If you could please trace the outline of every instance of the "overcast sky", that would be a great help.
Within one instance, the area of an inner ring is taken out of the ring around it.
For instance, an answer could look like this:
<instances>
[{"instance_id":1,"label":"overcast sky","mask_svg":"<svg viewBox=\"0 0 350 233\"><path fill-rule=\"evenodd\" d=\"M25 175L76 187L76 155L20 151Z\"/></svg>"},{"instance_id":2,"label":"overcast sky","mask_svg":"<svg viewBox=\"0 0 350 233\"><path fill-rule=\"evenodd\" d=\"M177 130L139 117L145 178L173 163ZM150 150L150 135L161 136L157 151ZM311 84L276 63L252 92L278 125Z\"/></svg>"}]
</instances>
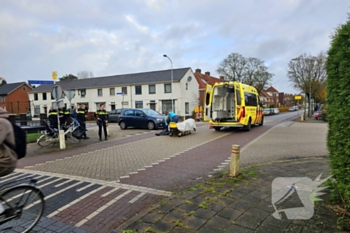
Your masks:
<instances>
[{"instance_id":1,"label":"overcast sky","mask_svg":"<svg viewBox=\"0 0 350 233\"><path fill-rule=\"evenodd\" d=\"M159 70L170 69L170 61L161 55L166 54L172 59L174 68L191 67L194 72L197 67L203 72L208 71L214 76L218 77L216 70L220 62L231 53L239 53L245 57L255 57L264 61L270 72L275 74L272 83L279 92L296 93L287 80L287 65L290 60L304 53L315 55L322 51L327 51L330 45L330 36L336 27L348 20L350 1L344 0L202 0L129 0L125 1L99 0L38 0L32 1L22 0L0 0L0 76L11 82L34 80L51 80L52 71L58 71L58 77L71 73L75 75L82 70L91 71L95 77Z\"/></svg>"}]
</instances>

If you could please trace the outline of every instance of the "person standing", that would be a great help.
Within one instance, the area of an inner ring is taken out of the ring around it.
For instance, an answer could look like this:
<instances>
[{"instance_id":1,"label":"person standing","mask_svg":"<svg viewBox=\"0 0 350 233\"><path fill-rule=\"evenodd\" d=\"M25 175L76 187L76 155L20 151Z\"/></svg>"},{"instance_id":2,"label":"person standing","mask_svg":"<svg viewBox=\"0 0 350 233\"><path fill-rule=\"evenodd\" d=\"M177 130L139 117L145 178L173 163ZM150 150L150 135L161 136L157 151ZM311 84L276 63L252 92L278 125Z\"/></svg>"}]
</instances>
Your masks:
<instances>
[{"instance_id":1,"label":"person standing","mask_svg":"<svg viewBox=\"0 0 350 233\"><path fill-rule=\"evenodd\" d=\"M104 104L101 104L100 107L100 109L96 111L95 116L95 117L97 120L97 122L99 129L98 133L100 141L102 140L102 127L104 132L105 138L106 141L107 139L107 127L106 129L108 122L108 114L106 110L103 108L105 107Z\"/></svg>"},{"instance_id":2,"label":"person standing","mask_svg":"<svg viewBox=\"0 0 350 233\"><path fill-rule=\"evenodd\" d=\"M171 123L172 122L178 123L178 116L173 112L168 112L166 109L165 114L166 115L169 117Z\"/></svg>"},{"instance_id":3,"label":"person standing","mask_svg":"<svg viewBox=\"0 0 350 233\"><path fill-rule=\"evenodd\" d=\"M52 128L56 128L57 130L58 126L58 116L57 118L58 113L57 109L53 109L52 105L49 111L48 116L48 117L51 129Z\"/></svg>"},{"instance_id":4,"label":"person standing","mask_svg":"<svg viewBox=\"0 0 350 233\"><path fill-rule=\"evenodd\" d=\"M65 117L64 110L65 112L64 108L59 108L58 115L59 113L59 122L62 130L62 126L64 125L65 121Z\"/></svg>"},{"instance_id":5,"label":"person standing","mask_svg":"<svg viewBox=\"0 0 350 233\"><path fill-rule=\"evenodd\" d=\"M81 104L79 109L77 111L77 118L79 123L82 128L84 128L85 131L83 135L82 136L83 139L89 139L89 138L86 134L86 122L85 124L86 120L88 111L86 108L85 104Z\"/></svg>"},{"instance_id":6,"label":"person standing","mask_svg":"<svg viewBox=\"0 0 350 233\"><path fill-rule=\"evenodd\" d=\"M75 105L74 105L72 110L71 111L71 115L73 119L73 124L74 128L78 127L79 125L77 117L77 109Z\"/></svg>"}]
</instances>

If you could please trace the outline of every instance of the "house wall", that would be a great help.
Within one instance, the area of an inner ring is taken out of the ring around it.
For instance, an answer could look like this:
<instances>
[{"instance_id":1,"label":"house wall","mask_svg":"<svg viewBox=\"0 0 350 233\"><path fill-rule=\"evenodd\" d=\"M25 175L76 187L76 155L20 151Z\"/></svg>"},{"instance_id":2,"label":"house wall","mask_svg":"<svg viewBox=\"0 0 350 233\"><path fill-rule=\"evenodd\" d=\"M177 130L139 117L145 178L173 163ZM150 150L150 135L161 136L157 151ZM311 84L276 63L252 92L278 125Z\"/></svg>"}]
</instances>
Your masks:
<instances>
[{"instance_id":1,"label":"house wall","mask_svg":"<svg viewBox=\"0 0 350 233\"><path fill-rule=\"evenodd\" d=\"M198 98L198 85L191 70L189 70L179 82L173 82L173 95L170 93L164 93L165 91L164 83L150 83L141 85L142 91L142 95L136 95L135 90L135 85L124 86L127 88L127 93L123 95L110 94L110 88L114 88L114 93L122 92L122 86L115 86L100 88L96 88L86 89L86 93L85 97L82 97L81 92L77 87L75 91L75 96L70 103L79 105L83 103L88 103L89 112L93 112L97 110L100 103L105 103L105 107L107 111L112 110L112 105L116 108L135 108L136 101L142 101L143 108L150 108L151 100L155 105L155 110L159 112L163 113L165 109L162 109L162 101L171 101L172 96L175 103L175 111L178 115L182 116L191 114L196 104L196 98ZM38 93L38 100L34 100L34 95L33 93L29 95L30 100L33 101L32 115L38 115L38 109L40 109L40 113L45 113L45 109L47 112L54 100L51 100L51 93L46 93L47 99L43 101L43 97L42 93ZM155 85L156 89L156 94L149 94L149 85ZM185 103L188 103L189 107L189 114L186 113ZM69 107L69 102L66 97L63 102ZM102 89L102 96L98 96L98 89ZM192 80L188 82L188 76L192 76ZM167 84L171 84L170 78ZM186 91L186 84L187 83L188 88ZM123 101L125 105L121 105Z\"/></svg>"},{"instance_id":2,"label":"house wall","mask_svg":"<svg viewBox=\"0 0 350 233\"><path fill-rule=\"evenodd\" d=\"M5 102L2 102L0 98L0 107L4 108L7 111L11 114L15 114L17 115L22 114L26 114L30 109L30 105L28 93L32 88L26 84L24 82L23 84L5 96Z\"/></svg>"}]
</instances>

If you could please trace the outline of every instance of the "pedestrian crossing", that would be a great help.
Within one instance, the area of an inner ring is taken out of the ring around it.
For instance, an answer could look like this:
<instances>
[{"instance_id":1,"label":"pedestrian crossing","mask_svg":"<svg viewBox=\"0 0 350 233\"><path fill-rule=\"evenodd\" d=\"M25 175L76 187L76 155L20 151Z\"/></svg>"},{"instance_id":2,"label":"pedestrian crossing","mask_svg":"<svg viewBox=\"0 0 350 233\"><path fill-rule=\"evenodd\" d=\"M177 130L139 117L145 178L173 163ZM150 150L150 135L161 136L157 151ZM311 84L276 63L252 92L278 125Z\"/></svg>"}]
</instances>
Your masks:
<instances>
[{"instance_id":1,"label":"pedestrian crossing","mask_svg":"<svg viewBox=\"0 0 350 233\"><path fill-rule=\"evenodd\" d=\"M81 228L89 232L95 232L89 228L93 225L98 224L107 218L112 216L117 219L126 208L132 209L132 205L148 198L154 199L154 195L160 199L167 196L171 196L172 192L125 184L91 179L38 171L26 170L17 168L15 172L0 179L0 187L11 185L11 186L28 183L30 177L37 180L37 186L43 193L45 197L45 209L43 217ZM108 228L108 224L114 224L113 220L109 223L105 221L103 226ZM29 209L38 203L33 203L25 209ZM140 210L135 210L135 214Z\"/></svg>"}]
</instances>

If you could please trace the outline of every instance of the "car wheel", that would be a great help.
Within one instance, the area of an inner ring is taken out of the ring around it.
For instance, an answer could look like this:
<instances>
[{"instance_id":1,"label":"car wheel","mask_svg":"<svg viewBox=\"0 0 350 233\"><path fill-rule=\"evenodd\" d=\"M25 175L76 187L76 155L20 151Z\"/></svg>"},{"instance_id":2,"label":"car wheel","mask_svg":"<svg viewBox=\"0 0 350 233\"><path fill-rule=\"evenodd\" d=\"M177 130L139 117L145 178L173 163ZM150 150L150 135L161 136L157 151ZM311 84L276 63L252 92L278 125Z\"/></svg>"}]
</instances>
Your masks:
<instances>
[{"instance_id":1,"label":"car wheel","mask_svg":"<svg viewBox=\"0 0 350 233\"><path fill-rule=\"evenodd\" d=\"M149 121L147 125L148 129L151 130L155 129L155 123L153 121Z\"/></svg>"},{"instance_id":2,"label":"car wheel","mask_svg":"<svg viewBox=\"0 0 350 233\"><path fill-rule=\"evenodd\" d=\"M248 124L249 125L245 126L245 130L247 131L251 131L251 119L249 119Z\"/></svg>"},{"instance_id":3,"label":"car wheel","mask_svg":"<svg viewBox=\"0 0 350 233\"><path fill-rule=\"evenodd\" d=\"M221 127L214 127L215 131L220 131Z\"/></svg>"},{"instance_id":4,"label":"car wheel","mask_svg":"<svg viewBox=\"0 0 350 233\"><path fill-rule=\"evenodd\" d=\"M126 123L123 121L119 123L120 128L123 130L125 130L127 127Z\"/></svg>"},{"instance_id":5,"label":"car wheel","mask_svg":"<svg viewBox=\"0 0 350 233\"><path fill-rule=\"evenodd\" d=\"M262 117L262 119L260 123L259 122L259 126L263 126L264 121L264 117Z\"/></svg>"}]
</instances>

